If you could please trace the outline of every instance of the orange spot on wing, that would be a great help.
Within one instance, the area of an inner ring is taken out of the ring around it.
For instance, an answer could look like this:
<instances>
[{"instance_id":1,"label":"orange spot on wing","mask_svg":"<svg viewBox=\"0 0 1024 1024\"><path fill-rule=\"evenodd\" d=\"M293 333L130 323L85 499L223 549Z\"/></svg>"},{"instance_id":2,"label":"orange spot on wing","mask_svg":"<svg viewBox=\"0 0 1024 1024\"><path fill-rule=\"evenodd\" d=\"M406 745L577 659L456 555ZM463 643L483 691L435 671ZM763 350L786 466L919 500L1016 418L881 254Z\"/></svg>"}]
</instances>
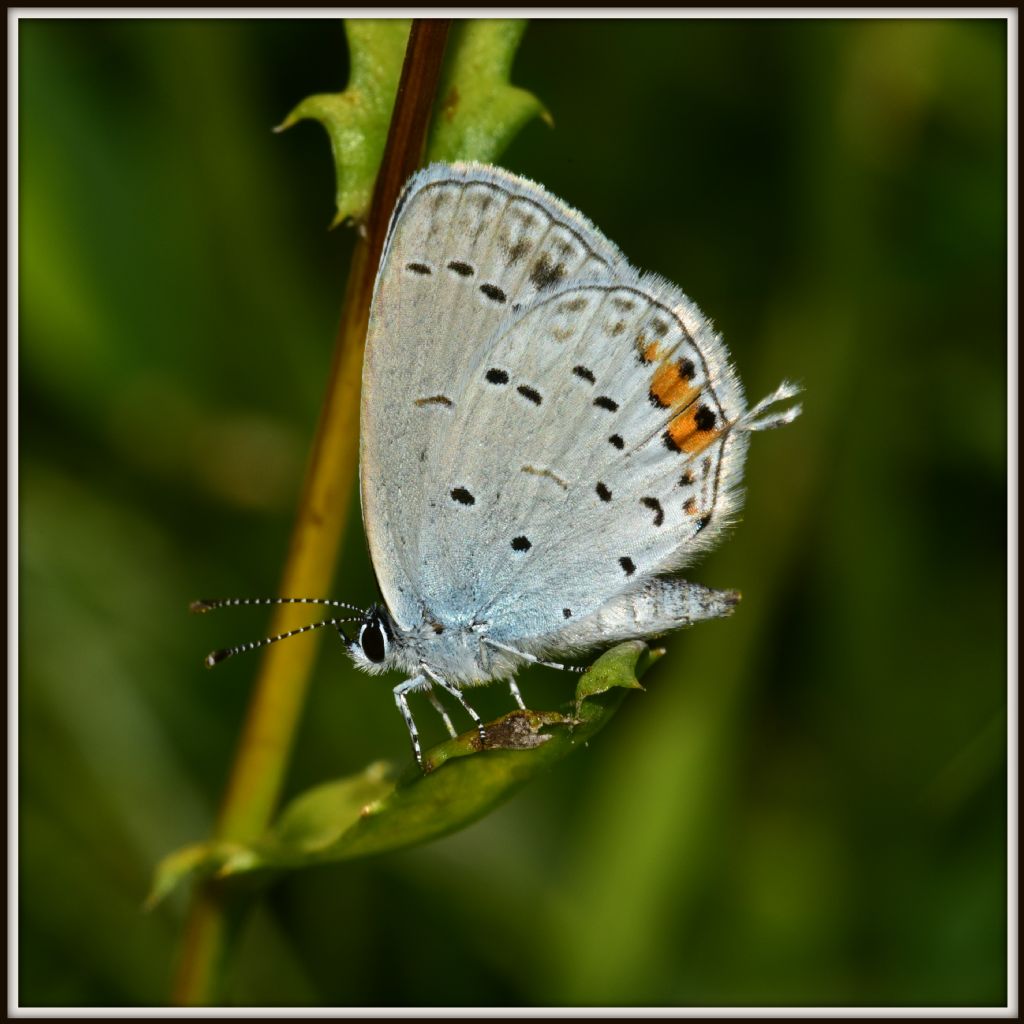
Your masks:
<instances>
[{"instance_id":1,"label":"orange spot on wing","mask_svg":"<svg viewBox=\"0 0 1024 1024\"><path fill-rule=\"evenodd\" d=\"M719 424L719 418L714 416L715 425L705 430L701 426L710 414L705 406L692 402L669 423L665 436L666 444L671 448L691 455L698 453L708 446L722 434Z\"/></svg>"},{"instance_id":2,"label":"orange spot on wing","mask_svg":"<svg viewBox=\"0 0 1024 1024\"><path fill-rule=\"evenodd\" d=\"M682 365L678 360L661 364L654 375L650 387L650 395L664 408L675 408L688 405L696 398L701 390L692 386L691 377L684 374Z\"/></svg>"},{"instance_id":3,"label":"orange spot on wing","mask_svg":"<svg viewBox=\"0 0 1024 1024\"><path fill-rule=\"evenodd\" d=\"M660 350L657 341L648 341L645 332L640 332L636 337L634 341L634 346L638 357L641 363L648 364L657 360L660 356Z\"/></svg>"}]
</instances>

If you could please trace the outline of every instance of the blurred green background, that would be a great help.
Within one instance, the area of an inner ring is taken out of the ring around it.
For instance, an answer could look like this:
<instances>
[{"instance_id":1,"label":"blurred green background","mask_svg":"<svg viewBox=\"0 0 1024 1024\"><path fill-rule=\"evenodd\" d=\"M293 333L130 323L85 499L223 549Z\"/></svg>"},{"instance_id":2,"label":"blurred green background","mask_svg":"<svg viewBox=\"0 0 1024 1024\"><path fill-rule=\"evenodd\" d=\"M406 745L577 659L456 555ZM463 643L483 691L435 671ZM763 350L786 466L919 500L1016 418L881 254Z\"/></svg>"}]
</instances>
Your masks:
<instances>
[{"instance_id":1,"label":"blurred green background","mask_svg":"<svg viewBox=\"0 0 1024 1024\"><path fill-rule=\"evenodd\" d=\"M805 415L791 428L753 439L744 522L689 577L745 592L737 616L671 637L668 655L595 743L483 821L453 837L402 854L300 872L273 887L244 928L225 986L235 1004L423 1005L1002 1004L1006 999L1007 657L1006 23L998 21L835 21L536 21L526 30L513 77L550 107L556 128L530 124L502 159L585 212L639 265L681 283L722 329L752 399L789 375L806 385ZM20 393L19 985L22 1005L162 1004L167 999L184 898L145 916L139 909L156 860L211 829L256 663L242 659L207 675L200 662L210 648L263 635L265 616L247 610L191 619L186 603L199 595L265 595L275 590L325 381L353 234L328 230L335 183L325 134L311 123L276 137L269 131L302 96L343 87L348 62L339 21L23 21L19 22ZM288 795L382 757L407 758L407 738L385 680L355 673L339 644L326 637L288 782ZM361 536L351 531L333 596L364 603L376 597ZM531 707L555 706L571 695L574 679L534 670L521 677ZM507 711L507 695L492 687L481 711Z\"/></svg>"}]
</instances>

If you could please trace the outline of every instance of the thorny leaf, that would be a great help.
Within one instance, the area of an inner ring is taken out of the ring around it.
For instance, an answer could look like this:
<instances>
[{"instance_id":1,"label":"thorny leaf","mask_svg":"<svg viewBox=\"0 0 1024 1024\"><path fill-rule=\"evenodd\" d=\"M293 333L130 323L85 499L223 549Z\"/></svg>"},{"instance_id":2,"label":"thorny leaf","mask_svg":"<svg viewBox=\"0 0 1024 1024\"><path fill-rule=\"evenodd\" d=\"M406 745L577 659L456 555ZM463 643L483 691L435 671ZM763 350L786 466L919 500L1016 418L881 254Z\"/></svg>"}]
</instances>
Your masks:
<instances>
[{"instance_id":1,"label":"thorny leaf","mask_svg":"<svg viewBox=\"0 0 1024 1024\"><path fill-rule=\"evenodd\" d=\"M439 106L433 122L428 149L428 161L461 161L494 162L526 123L538 116L550 125L553 121L542 103L530 92L512 85L510 81L513 60L527 23L524 19L476 19L461 23L452 35L444 74L439 91Z\"/></svg>"},{"instance_id":2,"label":"thorny leaf","mask_svg":"<svg viewBox=\"0 0 1024 1024\"><path fill-rule=\"evenodd\" d=\"M336 226L348 218L363 219L369 207L375 179L385 146L391 114L404 57L410 25L410 19L347 19L345 23L350 65L349 83L342 93L312 95L298 104L275 130L282 131L305 119L318 120L329 135L336 170Z\"/></svg>"},{"instance_id":3,"label":"thorny leaf","mask_svg":"<svg viewBox=\"0 0 1024 1024\"><path fill-rule=\"evenodd\" d=\"M439 97L428 145L428 160L494 162L518 132L532 118L538 115L550 124L550 116L533 94L510 84L512 62L526 26L525 19L476 19L456 23L450 36ZM411 21L349 19L344 22L350 57L350 81L343 92L312 95L298 104L276 130L281 131L304 119L318 120L329 134L336 171L336 225L350 218L360 222L367 214L385 145Z\"/></svg>"}]
</instances>

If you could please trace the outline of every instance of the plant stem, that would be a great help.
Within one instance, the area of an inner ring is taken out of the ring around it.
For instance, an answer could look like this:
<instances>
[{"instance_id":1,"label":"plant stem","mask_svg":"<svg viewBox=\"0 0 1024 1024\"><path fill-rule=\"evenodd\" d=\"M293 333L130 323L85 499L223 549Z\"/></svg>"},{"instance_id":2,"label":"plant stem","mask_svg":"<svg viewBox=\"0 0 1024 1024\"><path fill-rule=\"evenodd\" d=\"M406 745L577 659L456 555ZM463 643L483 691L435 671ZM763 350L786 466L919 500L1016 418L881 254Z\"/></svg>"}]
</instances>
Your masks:
<instances>
[{"instance_id":1,"label":"plant stem","mask_svg":"<svg viewBox=\"0 0 1024 1024\"><path fill-rule=\"evenodd\" d=\"M448 20L415 20L412 26L386 144L367 221L366 237L355 244L327 389L280 586L281 596L319 596L328 594L350 504L358 454L358 423L362 353L374 280L388 222L401 187L422 158L449 27ZM258 669L252 697L216 825L216 838L246 841L254 839L266 829L279 798L295 734L304 704L317 643L316 634L266 648ZM210 882L196 890L185 925L172 999L176 1005L207 1005L214 1001L229 931L239 901L220 883ZM270 632L283 632L305 623L301 606L280 606L271 619Z\"/></svg>"}]
</instances>

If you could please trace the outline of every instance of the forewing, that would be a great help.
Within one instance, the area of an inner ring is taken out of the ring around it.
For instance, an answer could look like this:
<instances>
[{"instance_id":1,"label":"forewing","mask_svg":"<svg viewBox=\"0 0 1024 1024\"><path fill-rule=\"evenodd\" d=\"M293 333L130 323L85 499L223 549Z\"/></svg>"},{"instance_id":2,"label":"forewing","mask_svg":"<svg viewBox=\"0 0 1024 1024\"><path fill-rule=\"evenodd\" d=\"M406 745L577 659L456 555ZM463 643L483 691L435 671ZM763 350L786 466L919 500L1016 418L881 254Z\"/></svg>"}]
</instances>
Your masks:
<instances>
[{"instance_id":1,"label":"forewing","mask_svg":"<svg viewBox=\"0 0 1024 1024\"><path fill-rule=\"evenodd\" d=\"M473 402L485 393L473 375L485 348L510 328L532 300L568 280L584 277L602 280L624 262L616 249L586 220L533 183L493 169L472 165L434 165L413 177L396 206L377 277L369 321L362 383L360 479L364 524L381 594L399 625L410 626L420 620L425 597L435 602L444 588L448 566L435 562L438 501L448 508L457 485L433 475L459 457L476 458L482 471L490 459L476 436L468 436L467 387L472 387Z\"/></svg>"}]
</instances>

